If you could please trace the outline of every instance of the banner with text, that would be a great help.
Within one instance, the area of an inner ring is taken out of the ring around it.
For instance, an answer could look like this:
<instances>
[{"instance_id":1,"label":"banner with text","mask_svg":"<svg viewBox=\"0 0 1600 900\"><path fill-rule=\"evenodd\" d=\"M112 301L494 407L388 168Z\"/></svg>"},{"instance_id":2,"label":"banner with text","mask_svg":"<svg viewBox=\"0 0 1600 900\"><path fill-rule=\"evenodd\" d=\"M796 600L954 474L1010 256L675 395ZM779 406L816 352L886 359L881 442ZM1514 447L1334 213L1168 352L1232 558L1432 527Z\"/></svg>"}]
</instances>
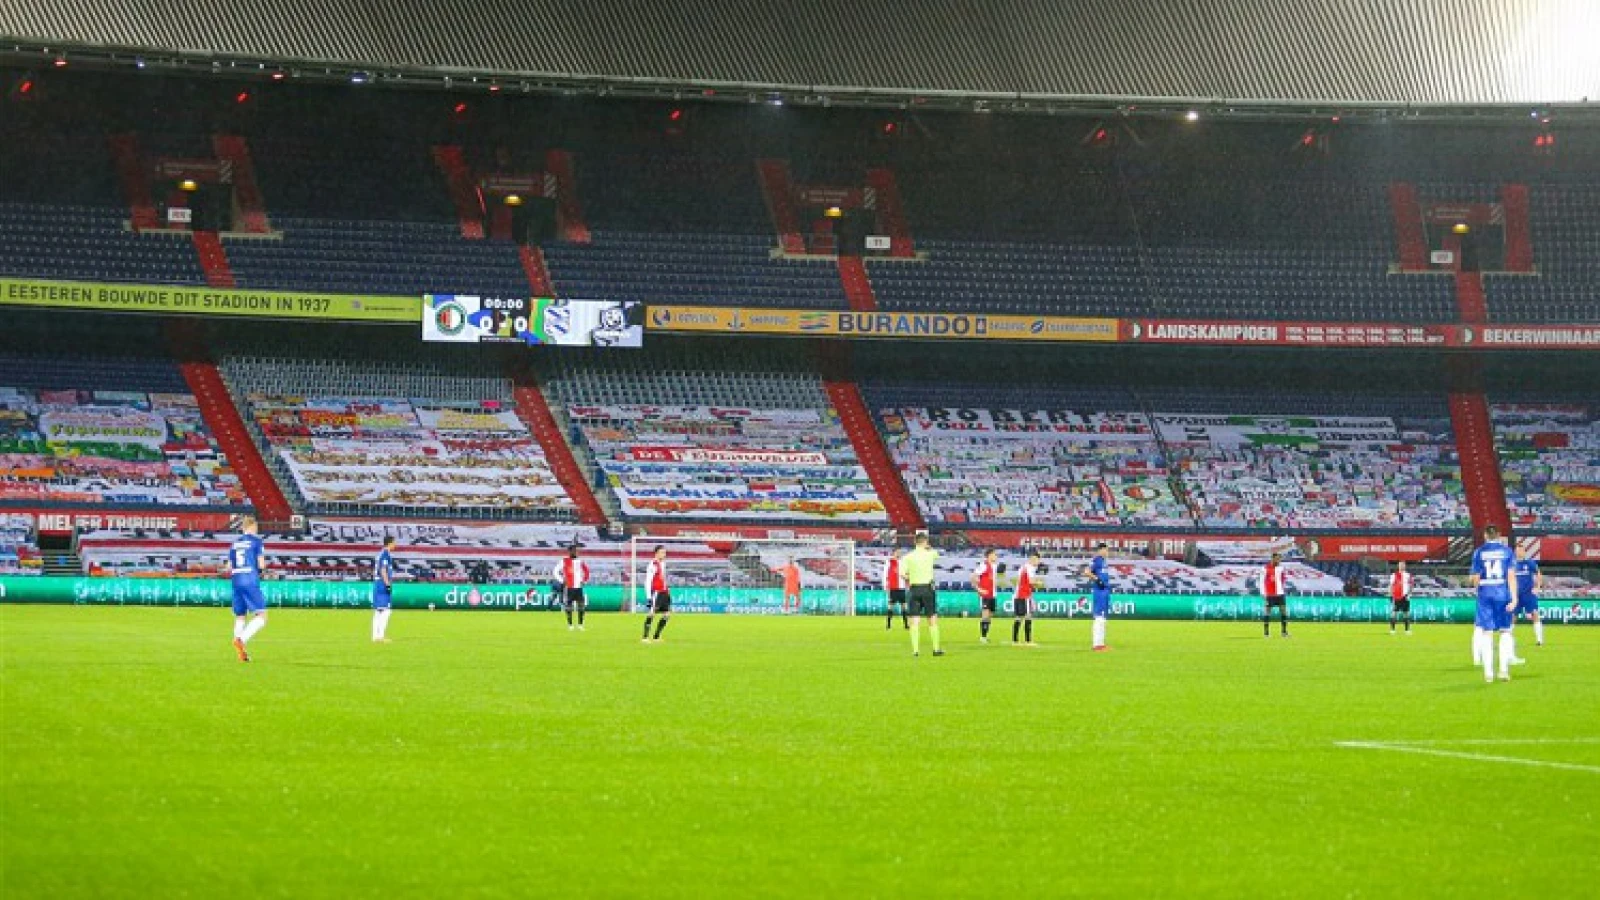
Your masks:
<instances>
[{"instance_id":1,"label":"banner with text","mask_svg":"<svg viewBox=\"0 0 1600 900\"><path fill-rule=\"evenodd\" d=\"M0 305L29 306L65 309L247 317L269 319L347 320L369 322L415 322L421 313L420 297L229 289L195 286L119 284L0 278Z\"/></svg>"},{"instance_id":2,"label":"banner with text","mask_svg":"<svg viewBox=\"0 0 1600 900\"><path fill-rule=\"evenodd\" d=\"M648 321L650 331L668 332L777 335L804 335L853 338L902 338L975 339L1062 342L1114 342L1118 340L1118 319L932 312L871 312L663 305L649 307Z\"/></svg>"},{"instance_id":3,"label":"banner with text","mask_svg":"<svg viewBox=\"0 0 1600 900\"><path fill-rule=\"evenodd\" d=\"M1143 414L1122 412L1079 412L1065 409L1043 410L1025 410L919 407L887 411L891 432L896 416L910 434L959 433L1023 439L1035 436L1078 435L1087 439L1099 437L1121 441L1148 441L1154 439Z\"/></svg>"}]
</instances>

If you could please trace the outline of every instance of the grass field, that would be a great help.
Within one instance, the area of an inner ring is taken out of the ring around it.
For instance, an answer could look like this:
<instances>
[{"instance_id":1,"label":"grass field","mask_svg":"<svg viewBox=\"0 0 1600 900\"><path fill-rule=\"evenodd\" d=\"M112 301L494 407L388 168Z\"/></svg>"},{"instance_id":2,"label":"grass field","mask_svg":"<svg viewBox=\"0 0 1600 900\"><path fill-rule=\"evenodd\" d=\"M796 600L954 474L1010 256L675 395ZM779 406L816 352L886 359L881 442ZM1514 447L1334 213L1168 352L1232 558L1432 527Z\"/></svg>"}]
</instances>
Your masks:
<instances>
[{"instance_id":1,"label":"grass field","mask_svg":"<svg viewBox=\"0 0 1600 900\"><path fill-rule=\"evenodd\" d=\"M661 645L640 645L638 617L596 616L576 635L548 614L396 612L389 646L368 642L366 613L275 610L248 666L233 659L225 610L0 606L3 765L0 892L4 897L714 896L1589 897L1600 871L1600 628L1553 627L1543 649L1519 628L1529 662L1510 684L1485 685L1470 664L1465 626L1437 626L1393 638L1382 625L1302 625L1291 640L1263 640L1255 624L1112 622L1113 653L1088 653L1086 622L1043 622L1040 649L977 645L974 621L946 622L947 657L911 659L904 636L875 620L678 617ZM1337 746L1340 741L1396 742L1462 756Z\"/></svg>"}]
</instances>

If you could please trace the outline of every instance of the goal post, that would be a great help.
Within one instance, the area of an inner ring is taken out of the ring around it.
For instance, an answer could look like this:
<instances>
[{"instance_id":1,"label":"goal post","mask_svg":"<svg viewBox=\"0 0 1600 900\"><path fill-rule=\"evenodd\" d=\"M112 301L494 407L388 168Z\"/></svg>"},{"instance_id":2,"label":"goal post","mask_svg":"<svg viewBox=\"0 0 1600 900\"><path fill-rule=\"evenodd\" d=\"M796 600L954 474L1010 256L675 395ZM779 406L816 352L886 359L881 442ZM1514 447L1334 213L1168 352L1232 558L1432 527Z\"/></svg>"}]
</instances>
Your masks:
<instances>
[{"instance_id":1,"label":"goal post","mask_svg":"<svg viewBox=\"0 0 1600 900\"><path fill-rule=\"evenodd\" d=\"M667 576L673 599L673 611L720 612L739 614L781 614L787 611L818 615L855 615L857 576L855 541L817 538L747 538L735 536L634 536L630 538L628 569L624 574L626 610L643 612L649 609L648 587L643 580L656 547L665 547ZM800 594L798 611L785 601L786 567L792 562L798 571Z\"/></svg>"}]
</instances>

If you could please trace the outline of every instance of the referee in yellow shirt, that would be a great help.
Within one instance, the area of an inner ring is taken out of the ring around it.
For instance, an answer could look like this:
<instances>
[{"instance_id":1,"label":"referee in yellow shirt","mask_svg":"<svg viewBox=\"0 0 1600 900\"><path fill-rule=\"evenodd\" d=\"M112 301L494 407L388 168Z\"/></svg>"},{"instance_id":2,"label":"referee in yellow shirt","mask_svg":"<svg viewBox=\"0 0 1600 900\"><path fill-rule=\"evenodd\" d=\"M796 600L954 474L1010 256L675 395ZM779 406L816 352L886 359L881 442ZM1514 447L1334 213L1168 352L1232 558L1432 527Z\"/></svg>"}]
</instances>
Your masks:
<instances>
[{"instance_id":1,"label":"referee in yellow shirt","mask_svg":"<svg viewBox=\"0 0 1600 900\"><path fill-rule=\"evenodd\" d=\"M938 618L936 593L934 586L934 565L939 556L939 552L931 548L929 534L925 531L919 531L916 536L916 547L901 560L902 573L908 584L908 602L910 619L910 636L914 656L920 655L920 639L922 618L927 616L934 656L942 656Z\"/></svg>"}]
</instances>

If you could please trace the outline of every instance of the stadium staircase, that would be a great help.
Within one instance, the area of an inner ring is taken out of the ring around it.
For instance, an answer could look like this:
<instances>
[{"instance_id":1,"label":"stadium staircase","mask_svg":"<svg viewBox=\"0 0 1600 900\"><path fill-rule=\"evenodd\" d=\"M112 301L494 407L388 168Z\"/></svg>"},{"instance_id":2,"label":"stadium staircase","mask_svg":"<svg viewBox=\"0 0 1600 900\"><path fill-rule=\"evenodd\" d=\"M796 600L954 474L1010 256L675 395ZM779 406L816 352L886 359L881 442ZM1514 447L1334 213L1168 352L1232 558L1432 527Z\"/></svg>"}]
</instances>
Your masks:
<instances>
[{"instance_id":1,"label":"stadium staircase","mask_svg":"<svg viewBox=\"0 0 1600 900\"><path fill-rule=\"evenodd\" d=\"M875 418L865 403L858 385L849 374L848 348L838 343L825 343L819 349L824 388L846 434L850 438L857 457L870 479L892 525L899 530L911 530L926 527L919 508L882 440Z\"/></svg>"},{"instance_id":2,"label":"stadium staircase","mask_svg":"<svg viewBox=\"0 0 1600 900\"><path fill-rule=\"evenodd\" d=\"M1389 186L1389 195L1394 224L1401 270L1408 272L1429 272L1429 260L1426 240L1416 186L1410 183L1394 183Z\"/></svg>"},{"instance_id":3,"label":"stadium staircase","mask_svg":"<svg viewBox=\"0 0 1600 900\"><path fill-rule=\"evenodd\" d=\"M799 217L794 205L791 175L787 161L773 159L758 160L758 169L763 195L783 252L797 256L806 254L806 245L802 235Z\"/></svg>"},{"instance_id":4,"label":"stadium staircase","mask_svg":"<svg viewBox=\"0 0 1600 900\"><path fill-rule=\"evenodd\" d=\"M433 150L433 156L436 164L446 180L450 197L456 211L462 237L471 240L481 240L485 238L483 215L479 196L473 182L472 170L460 146L435 146Z\"/></svg>"},{"instance_id":5,"label":"stadium staircase","mask_svg":"<svg viewBox=\"0 0 1600 900\"><path fill-rule=\"evenodd\" d=\"M856 311L873 311L879 308L862 256L839 255L837 265L843 290L850 308Z\"/></svg>"},{"instance_id":6,"label":"stadium staircase","mask_svg":"<svg viewBox=\"0 0 1600 900\"><path fill-rule=\"evenodd\" d=\"M135 232L158 229L161 225L145 174L140 147L136 136L132 134L119 134L111 137L109 143L119 181L125 202L129 209L131 226Z\"/></svg>"},{"instance_id":7,"label":"stadium staircase","mask_svg":"<svg viewBox=\"0 0 1600 900\"><path fill-rule=\"evenodd\" d=\"M219 288L232 288L236 286L236 280L220 237L216 231L196 231L192 232L192 238L200 264L208 285Z\"/></svg>"},{"instance_id":8,"label":"stadium staircase","mask_svg":"<svg viewBox=\"0 0 1600 900\"><path fill-rule=\"evenodd\" d=\"M525 366L512 373L513 393L517 413L541 446L554 474L577 508L580 522L585 525L606 526L607 517L575 457L565 432L555 418L534 373Z\"/></svg>"},{"instance_id":9,"label":"stadium staircase","mask_svg":"<svg viewBox=\"0 0 1600 900\"><path fill-rule=\"evenodd\" d=\"M1510 521L1487 399L1482 387L1479 359L1473 357L1460 357L1452 360L1452 385L1448 402L1460 463L1464 489L1474 530L1480 533L1485 526L1495 524L1505 536L1510 534Z\"/></svg>"},{"instance_id":10,"label":"stadium staircase","mask_svg":"<svg viewBox=\"0 0 1600 900\"><path fill-rule=\"evenodd\" d=\"M526 276L534 297L545 298L554 298L556 294L542 249L536 246L518 245L518 253L522 268Z\"/></svg>"},{"instance_id":11,"label":"stadium staircase","mask_svg":"<svg viewBox=\"0 0 1600 900\"><path fill-rule=\"evenodd\" d=\"M1455 286L1459 316L1461 321L1468 324L1482 324L1488 321L1487 301L1481 273L1477 272L1458 271L1455 275Z\"/></svg>"},{"instance_id":12,"label":"stadium staircase","mask_svg":"<svg viewBox=\"0 0 1600 900\"><path fill-rule=\"evenodd\" d=\"M209 358L195 333L180 325L169 331L169 339L179 360L179 368L207 425L248 495L259 519L265 525L283 527L288 525L294 512L284 493L268 468L217 367Z\"/></svg>"}]
</instances>

